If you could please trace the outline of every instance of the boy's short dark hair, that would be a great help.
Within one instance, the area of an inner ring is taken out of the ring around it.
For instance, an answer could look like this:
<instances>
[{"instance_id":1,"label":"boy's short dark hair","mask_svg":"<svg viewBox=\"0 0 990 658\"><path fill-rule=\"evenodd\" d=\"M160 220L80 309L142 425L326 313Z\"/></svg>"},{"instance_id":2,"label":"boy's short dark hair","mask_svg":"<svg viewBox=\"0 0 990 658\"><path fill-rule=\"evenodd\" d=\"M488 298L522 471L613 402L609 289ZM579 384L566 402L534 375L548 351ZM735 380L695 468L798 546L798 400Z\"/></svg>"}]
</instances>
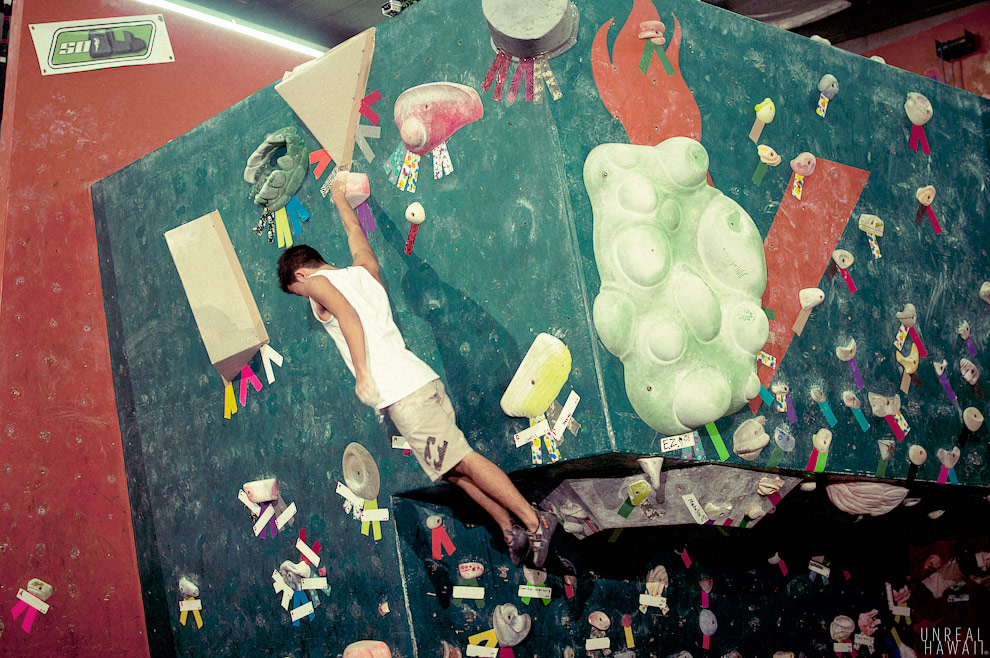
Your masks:
<instances>
[{"instance_id":1,"label":"boy's short dark hair","mask_svg":"<svg viewBox=\"0 0 990 658\"><path fill-rule=\"evenodd\" d=\"M285 250L279 257L277 261L277 273L279 281L279 286L282 291L288 293L289 287L295 280L295 272L302 267L316 268L327 264L320 254L310 246L303 244L299 244Z\"/></svg>"}]
</instances>

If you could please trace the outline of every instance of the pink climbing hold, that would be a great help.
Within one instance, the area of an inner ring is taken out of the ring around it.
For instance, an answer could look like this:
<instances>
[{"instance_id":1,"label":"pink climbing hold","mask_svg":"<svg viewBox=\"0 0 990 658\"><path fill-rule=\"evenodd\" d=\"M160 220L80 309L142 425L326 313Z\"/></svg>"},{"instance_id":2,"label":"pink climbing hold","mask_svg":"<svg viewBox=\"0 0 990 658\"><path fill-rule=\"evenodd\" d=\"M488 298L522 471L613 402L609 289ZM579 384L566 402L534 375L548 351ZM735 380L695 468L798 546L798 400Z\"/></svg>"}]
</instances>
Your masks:
<instances>
[{"instance_id":1,"label":"pink climbing hold","mask_svg":"<svg viewBox=\"0 0 990 658\"><path fill-rule=\"evenodd\" d=\"M478 92L471 87L449 82L432 82L407 89L397 98L394 108L394 118L403 143L409 151L417 155L423 155L431 151L452 136L458 129L483 117L484 110Z\"/></svg>"},{"instance_id":2,"label":"pink climbing hold","mask_svg":"<svg viewBox=\"0 0 990 658\"><path fill-rule=\"evenodd\" d=\"M349 645L344 649L343 658L391 658L391 653L389 647L385 642L374 640L360 640Z\"/></svg>"}]
</instances>

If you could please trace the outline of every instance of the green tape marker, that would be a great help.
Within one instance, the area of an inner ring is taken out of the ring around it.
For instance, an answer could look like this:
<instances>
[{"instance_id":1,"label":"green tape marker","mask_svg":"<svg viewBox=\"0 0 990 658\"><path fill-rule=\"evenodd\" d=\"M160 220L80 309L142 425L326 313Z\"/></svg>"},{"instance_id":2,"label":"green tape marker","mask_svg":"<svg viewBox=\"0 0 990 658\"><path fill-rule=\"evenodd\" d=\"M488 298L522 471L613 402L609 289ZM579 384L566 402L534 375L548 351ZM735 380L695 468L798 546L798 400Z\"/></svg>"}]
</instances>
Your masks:
<instances>
[{"instance_id":1,"label":"green tape marker","mask_svg":"<svg viewBox=\"0 0 990 658\"><path fill-rule=\"evenodd\" d=\"M608 539L608 543L613 543L617 540L621 533L623 529L621 528L615 528Z\"/></svg>"},{"instance_id":2,"label":"green tape marker","mask_svg":"<svg viewBox=\"0 0 990 658\"><path fill-rule=\"evenodd\" d=\"M819 452L818 458L814 470L815 473L821 473L824 471L826 463L828 456L828 451L824 452Z\"/></svg>"},{"instance_id":3,"label":"green tape marker","mask_svg":"<svg viewBox=\"0 0 990 658\"><path fill-rule=\"evenodd\" d=\"M744 516L744 517L740 523L739 528L743 528L747 527L750 520L748 516Z\"/></svg>"},{"instance_id":4,"label":"green tape marker","mask_svg":"<svg viewBox=\"0 0 990 658\"><path fill-rule=\"evenodd\" d=\"M884 477L886 472L889 460L884 460L879 460L875 475L876 477L880 478Z\"/></svg>"},{"instance_id":5,"label":"green tape marker","mask_svg":"<svg viewBox=\"0 0 990 658\"><path fill-rule=\"evenodd\" d=\"M622 505L616 513L624 518L628 518L631 513L635 507L632 503L628 496Z\"/></svg>"},{"instance_id":6,"label":"green tape marker","mask_svg":"<svg viewBox=\"0 0 990 658\"><path fill-rule=\"evenodd\" d=\"M655 51L668 77L673 76L674 74L674 70L664 50L662 50L658 47L655 47Z\"/></svg>"},{"instance_id":7,"label":"green tape marker","mask_svg":"<svg viewBox=\"0 0 990 658\"><path fill-rule=\"evenodd\" d=\"M721 462L728 459L729 454L715 423L708 423L705 427L719 456Z\"/></svg>"},{"instance_id":8,"label":"green tape marker","mask_svg":"<svg viewBox=\"0 0 990 658\"><path fill-rule=\"evenodd\" d=\"M760 186L768 170L768 165L761 161L757 166L752 177L752 181L758 186Z\"/></svg>"},{"instance_id":9,"label":"green tape marker","mask_svg":"<svg viewBox=\"0 0 990 658\"><path fill-rule=\"evenodd\" d=\"M772 309L764 308L763 310L766 315L767 315L768 319L768 320L773 321L775 320L775 311Z\"/></svg>"},{"instance_id":10,"label":"green tape marker","mask_svg":"<svg viewBox=\"0 0 990 658\"><path fill-rule=\"evenodd\" d=\"M644 75L648 74L649 67L654 52L657 56L667 76L673 76L675 72L669 59L663 49L650 41L646 39L639 67L639 69Z\"/></svg>"},{"instance_id":11,"label":"green tape marker","mask_svg":"<svg viewBox=\"0 0 990 658\"><path fill-rule=\"evenodd\" d=\"M782 449L776 445L766 465L767 468L776 468L778 465L784 453Z\"/></svg>"}]
</instances>

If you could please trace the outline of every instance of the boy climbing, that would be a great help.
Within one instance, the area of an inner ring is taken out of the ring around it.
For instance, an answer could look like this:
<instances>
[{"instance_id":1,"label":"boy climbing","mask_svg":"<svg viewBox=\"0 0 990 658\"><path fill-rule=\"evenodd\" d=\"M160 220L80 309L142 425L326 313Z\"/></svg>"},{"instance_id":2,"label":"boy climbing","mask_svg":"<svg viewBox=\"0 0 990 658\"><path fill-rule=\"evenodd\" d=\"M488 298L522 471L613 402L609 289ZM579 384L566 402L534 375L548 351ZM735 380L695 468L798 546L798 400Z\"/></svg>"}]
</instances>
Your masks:
<instances>
[{"instance_id":1,"label":"boy climbing","mask_svg":"<svg viewBox=\"0 0 990 658\"><path fill-rule=\"evenodd\" d=\"M345 363L355 378L355 392L360 401L381 413L386 413L410 445L419 463L432 482L443 478L459 487L492 517L502 530L512 562L518 566L532 553L533 566L542 567L549 549L550 538L558 522L557 516L531 506L499 467L473 450L456 424L454 411L437 374L407 348L392 316L389 300L381 281L378 262L355 213L344 197L345 175L339 175L330 190L346 233L353 265L342 269L330 266L315 249L303 244L286 249L278 259L277 270L281 290L309 299L314 315L333 339Z\"/></svg>"}]
</instances>

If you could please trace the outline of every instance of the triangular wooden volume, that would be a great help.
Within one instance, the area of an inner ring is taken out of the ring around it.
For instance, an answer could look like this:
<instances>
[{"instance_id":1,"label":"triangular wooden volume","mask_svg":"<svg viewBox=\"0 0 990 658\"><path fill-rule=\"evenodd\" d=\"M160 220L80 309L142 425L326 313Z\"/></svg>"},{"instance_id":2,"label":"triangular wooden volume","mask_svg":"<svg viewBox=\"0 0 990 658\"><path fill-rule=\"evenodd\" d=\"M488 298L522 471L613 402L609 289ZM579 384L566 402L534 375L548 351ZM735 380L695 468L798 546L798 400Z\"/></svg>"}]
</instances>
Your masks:
<instances>
[{"instance_id":1,"label":"triangular wooden volume","mask_svg":"<svg viewBox=\"0 0 990 658\"><path fill-rule=\"evenodd\" d=\"M365 95L374 48L375 28L372 27L338 45L315 60L302 64L276 85L275 89L290 106L340 168L346 170L351 164L361 101Z\"/></svg>"}]
</instances>

